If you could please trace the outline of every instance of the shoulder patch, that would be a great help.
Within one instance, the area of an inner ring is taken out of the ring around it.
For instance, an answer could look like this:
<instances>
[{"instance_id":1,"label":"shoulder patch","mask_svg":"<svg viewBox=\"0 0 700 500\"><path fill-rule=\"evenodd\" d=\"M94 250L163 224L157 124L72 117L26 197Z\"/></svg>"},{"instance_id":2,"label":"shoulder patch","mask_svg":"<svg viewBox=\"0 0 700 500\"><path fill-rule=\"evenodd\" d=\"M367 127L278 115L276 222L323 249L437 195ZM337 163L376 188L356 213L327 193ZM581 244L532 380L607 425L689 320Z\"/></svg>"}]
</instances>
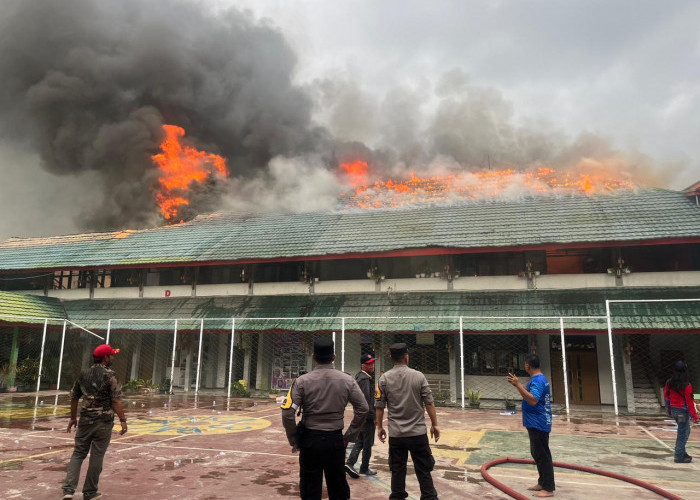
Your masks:
<instances>
[{"instance_id":1,"label":"shoulder patch","mask_svg":"<svg viewBox=\"0 0 700 500\"><path fill-rule=\"evenodd\" d=\"M287 393L280 407L282 409L290 409L293 407L292 396L292 390L296 381L297 380L294 380Z\"/></svg>"},{"instance_id":2,"label":"shoulder patch","mask_svg":"<svg viewBox=\"0 0 700 500\"><path fill-rule=\"evenodd\" d=\"M379 386L379 385L376 386L375 395L375 399L381 399L382 394L380 389Z\"/></svg>"}]
</instances>

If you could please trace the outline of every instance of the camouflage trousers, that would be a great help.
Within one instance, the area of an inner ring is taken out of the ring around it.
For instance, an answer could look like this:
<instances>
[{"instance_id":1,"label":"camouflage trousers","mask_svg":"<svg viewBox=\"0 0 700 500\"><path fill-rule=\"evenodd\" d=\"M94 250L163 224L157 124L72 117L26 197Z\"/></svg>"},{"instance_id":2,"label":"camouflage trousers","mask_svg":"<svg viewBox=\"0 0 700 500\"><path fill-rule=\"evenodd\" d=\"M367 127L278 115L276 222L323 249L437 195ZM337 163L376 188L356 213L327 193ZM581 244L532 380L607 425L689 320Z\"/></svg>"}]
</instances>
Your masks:
<instances>
[{"instance_id":1,"label":"camouflage trousers","mask_svg":"<svg viewBox=\"0 0 700 500\"><path fill-rule=\"evenodd\" d=\"M75 438L75 447L68 466L66 478L62 487L64 493L74 493L77 487L83 461L89 452L90 456L88 468L83 488L83 497L88 499L96 495L98 487L99 477L102 470L104 456L110 442L114 421L107 422L102 419L96 420L81 418L77 427Z\"/></svg>"}]
</instances>

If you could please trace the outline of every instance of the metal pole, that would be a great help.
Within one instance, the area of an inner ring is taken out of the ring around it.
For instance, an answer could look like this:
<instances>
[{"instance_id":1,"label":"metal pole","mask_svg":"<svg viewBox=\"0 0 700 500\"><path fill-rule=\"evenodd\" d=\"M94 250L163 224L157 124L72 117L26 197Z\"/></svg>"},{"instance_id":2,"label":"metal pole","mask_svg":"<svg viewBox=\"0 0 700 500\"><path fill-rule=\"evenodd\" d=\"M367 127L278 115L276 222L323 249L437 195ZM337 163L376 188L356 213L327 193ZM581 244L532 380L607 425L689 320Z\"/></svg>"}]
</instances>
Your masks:
<instances>
[{"instance_id":1,"label":"metal pole","mask_svg":"<svg viewBox=\"0 0 700 500\"><path fill-rule=\"evenodd\" d=\"M198 395L200 377L201 367L201 357L203 337L204 323L204 318L202 318L200 324L199 346L198 347L197 371L196 378L195 395Z\"/></svg>"},{"instance_id":2,"label":"metal pole","mask_svg":"<svg viewBox=\"0 0 700 500\"><path fill-rule=\"evenodd\" d=\"M38 372L38 374L36 391L38 394L41 380L41 372L43 367L43 363L45 344L46 337L48 324L48 319L45 319L44 322L41 351Z\"/></svg>"},{"instance_id":3,"label":"metal pole","mask_svg":"<svg viewBox=\"0 0 700 500\"><path fill-rule=\"evenodd\" d=\"M608 336L610 355L611 366L612 386L613 390L614 412L617 417L619 413L618 408L618 402L616 382L615 367L615 360L613 348L612 325L611 321L610 308L610 301L606 299L605 303L606 307L606 315L608 332Z\"/></svg>"},{"instance_id":4,"label":"metal pole","mask_svg":"<svg viewBox=\"0 0 700 500\"><path fill-rule=\"evenodd\" d=\"M178 321L179 320L175 319L174 326L174 330L173 345L171 367L170 388L169 392L171 395L173 391L174 375L174 370L176 351L177 334L178 326Z\"/></svg>"},{"instance_id":5,"label":"metal pole","mask_svg":"<svg viewBox=\"0 0 700 500\"><path fill-rule=\"evenodd\" d=\"M341 318L341 371L345 371L345 317Z\"/></svg>"},{"instance_id":6,"label":"metal pole","mask_svg":"<svg viewBox=\"0 0 700 500\"><path fill-rule=\"evenodd\" d=\"M109 344L110 335L111 329L112 319L109 319L108 322L106 334L105 339L105 343L108 344Z\"/></svg>"},{"instance_id":7,"label":"metal pole","mask_svg":"<svg viewBox=\"0 0 700 500\"><path fill-rule=\"evenodd\" d=\"M227 398L230 398L232 385L232 367L233 355L235 340L235 318L231 318L232 325L231 328L231 342L229 360L228 388Z\"/></svg>"},{"instance_id":8,"label":"metal pole","mask_svg":"<svg viewBox=\"0 0 700 500\"><path fill-rule=\"evenodd\" d=\"M62 335L60 351L59 360L58 372L56 390L60 390L60 384L62 372L62 366L64 347L65 337L67 326L67 321L64 319L63 324Z\"/></svg>"},{"instance_id":9,"label":"metal pole","mask_svg":"<svg viewBox=\"0 0 700 500\"><path fill-rule=\"evenodd\" d=\"M560 333L561 337L562 357L563 374L565 394L565 398L566 410L568 416L570 412L569 401L569 390L567 374L567 367L566 350L565 343L564 324L564 320L562 316L560 319Z\"/></svg>"},{"instance_id":10,"label":"metal pole","mask_svg":"<svg viewBox=\"0 0 700 500\"><path fill-rule=\"evenodd\" d=\"M464 396L465 392L464 362L464 353L463 330L463 318L464 317L460 316L459 321L460 343L460 364L461 372L460 376L461 380L461 406L463 410L465 407L465 400Z\"/></svg>"},{"instance_id":11,"label":"metal pole","mask_svg":"<svg viewBox=\"0 0 700 500\"><path fill-rule=\"evenodd\" d=\"M60 389L60 385L62 370L62 366L64 346L65 337L67 325L67 320L64 320L63 323L62 335L60 348L59 361L56 389L57 391ZM54 415L56 414L58 399L58 392L56 393L54 404Z\"/></svg>"}]
</instances>

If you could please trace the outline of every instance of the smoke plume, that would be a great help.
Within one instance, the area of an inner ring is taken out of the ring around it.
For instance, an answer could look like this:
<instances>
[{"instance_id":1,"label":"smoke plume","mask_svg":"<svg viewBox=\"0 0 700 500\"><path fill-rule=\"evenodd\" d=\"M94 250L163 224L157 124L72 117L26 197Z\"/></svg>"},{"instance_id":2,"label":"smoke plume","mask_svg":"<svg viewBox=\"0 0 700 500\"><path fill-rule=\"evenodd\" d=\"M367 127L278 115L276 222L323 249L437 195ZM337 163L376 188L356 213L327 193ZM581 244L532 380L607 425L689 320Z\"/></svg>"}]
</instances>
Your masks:
<instances>
[{"instance_id":1,"label":"smoke plume","mask_svg":"<svg viewBox=\"0 0 700 500\"><path fill-rule=\"evenodd\" d=\"M36 0L3 2L0 11L0 133L11 146L27 150L17 158L39 158L44 169L70 185L69 196L51 203L27 205L27 210L45 208L47 220L71 218L79 231L147 227L162 223L154 198L159 173L151 158L163 137L163 123L184 127L189 145L225 157L230 174L229 180L211 179L192 188L190 205L183 212L185 217L216 210L279 211L327 210L337 208L338 195L348 187L337 173L340 162L359 160L368 162L370 179L407 178L412 172L425 176L499 168L525 170L541 164L566 171L593 169L655 185L666 183L642 154L616 151L606 139L585 132L573 139L542 123L527 123L497 89L475 85L461 69L451 69L412 85L398 85L381 95L360 86L352 77L337 73L304 86L292 83L297 58L278 29L234 9L215 13L195 3L173 0L102 2L95 0ZM10 171L23 168L21 164L1 162L4 178L27 179Z\"/></svg>"},{"instance_id":2,"label":"smoke plume","mask_svg":"<svg viewBox=\"0 0 700 500\"><path fill-rule=\"evenodd\" d=\"M4 2L0 8L0 130L3 135L17 141L30 137L32 148L40 154L43 167L55 174L73 177L79 183L84 172L98 171L100 182L83 188L99 191L101 204L85 208L78 225L90 229L148 226L159 218L152 194L158 176L150 157L156 151L163 134L161 124L172 123L186 128L188 140L196 146L226 156L232 176L247 176L250 171L264 167L273 156L306 153L324 142L322 129L315 130L310 122L311 100L290 82L296 58L278 31L256 22L234 9L215 15L194 4L168 0L104 2L93 0L34 0L30 2Z\"/></svg>"}]
</instances>

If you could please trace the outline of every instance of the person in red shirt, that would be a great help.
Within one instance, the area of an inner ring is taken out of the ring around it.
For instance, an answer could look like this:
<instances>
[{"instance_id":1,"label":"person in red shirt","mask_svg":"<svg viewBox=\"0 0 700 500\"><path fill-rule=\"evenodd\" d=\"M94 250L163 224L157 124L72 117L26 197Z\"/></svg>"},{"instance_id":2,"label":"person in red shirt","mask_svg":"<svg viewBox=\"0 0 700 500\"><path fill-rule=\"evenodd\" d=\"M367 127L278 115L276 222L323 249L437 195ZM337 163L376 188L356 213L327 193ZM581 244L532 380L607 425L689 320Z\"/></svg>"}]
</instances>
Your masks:
<instances>
[{"instance_id":1,"label":"person in red shirt","mask_svg":"<svg viewBox=\"0 0 700 500\"><path fill-rule=\"evenodd\" d=\"M690 432L690 417L696 423L698 423L698 416L693 399L693 388L689 381L688 367L685 361L679 360L674 365L674 370L672 375L665 384L664 392L667 414L673 417L677 424L678 428L674 456L674 463L690 463L693 458L686 453L686 446Z\"/></svg>"}]
</instances>

